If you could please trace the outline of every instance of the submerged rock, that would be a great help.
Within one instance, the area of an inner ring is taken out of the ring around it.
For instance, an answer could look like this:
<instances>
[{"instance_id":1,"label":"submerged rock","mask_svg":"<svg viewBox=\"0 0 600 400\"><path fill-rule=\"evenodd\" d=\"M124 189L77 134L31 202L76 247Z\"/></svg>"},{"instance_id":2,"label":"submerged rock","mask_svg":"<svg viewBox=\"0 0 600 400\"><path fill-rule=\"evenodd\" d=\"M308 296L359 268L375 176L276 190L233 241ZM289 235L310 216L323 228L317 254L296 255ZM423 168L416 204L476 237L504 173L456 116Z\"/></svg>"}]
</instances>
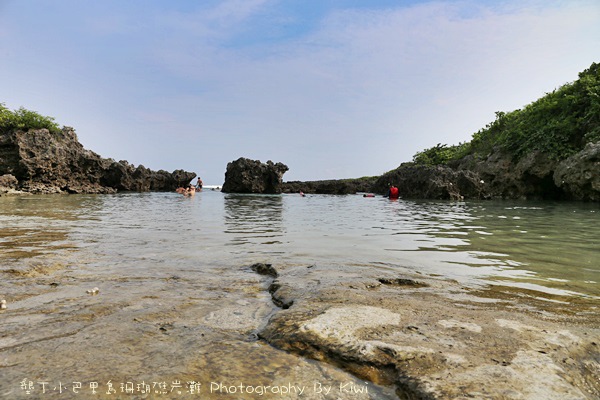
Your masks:
<instances>
[{"instance_id":1,"label":"submerged rock","mask_svg":"<svg viewBox=\"0 0 600 400\"><path fill-rule=\"evenodd\" d=\"M270 276L275 278L279 275L278 274L275 268L270 264L260 263L256 263L251 266L251 269L257 273L261 275L265 275Z\"/></svg>"},{"instance_id":2,"label":"submerged rock","mask_svg":"<svg viewBox=\"0 0 600 400\"><path fill-rule=\"evenodd\" d=\"M239 158L238 160L228 163L223 186L222 191L226 193L246 193L269 194L278 194L282 193L282 178L284 173L289 169L285 164L279 163L275 164L270 160L263 164L258 160L252 160L245 158Z\"/></svg>"},{"instance_id":3,"label":"submerged rock","mask_svg":"<svg viewBox=\"0 0 600 400\"><path fill-rule=\"evenodd\" d=\"M95 288L86 291L87 294L93 295L97 295L99 292L99 288L97 287L93 287Z\"/></svg>"}]
</instances>

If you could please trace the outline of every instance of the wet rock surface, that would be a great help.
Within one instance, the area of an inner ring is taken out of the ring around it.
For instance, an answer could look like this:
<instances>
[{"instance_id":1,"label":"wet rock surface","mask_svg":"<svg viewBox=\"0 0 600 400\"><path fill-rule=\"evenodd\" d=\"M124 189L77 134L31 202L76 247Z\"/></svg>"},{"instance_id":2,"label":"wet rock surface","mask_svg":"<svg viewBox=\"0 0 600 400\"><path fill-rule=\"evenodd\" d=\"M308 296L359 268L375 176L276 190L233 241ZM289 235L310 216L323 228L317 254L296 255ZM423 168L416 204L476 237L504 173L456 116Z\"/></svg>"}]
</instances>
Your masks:
<instances>
[{"instance_id":1,"label":"wet rock surface","mask_svg":"<svg viewBox=\"0 0 600 400\"><path fill-rule=\"evenodd\" d=\"M276 303L282 303L282 298L292 305L274 315L259 336L278 348L338 366L364 379L396 387L398 397L404 399L460 399L475 398L498 399L595 399L600 397L600 316L597 311L598 299L569 299L545 298L499 286L473 291L446 280L406 276L381 276L381 272L355 271L348 270L333 272L317 268L295 267L281 269L272 295Z\"/></svg>"},{"instance_id":2,"label":"wet rock surface","mask_svg":"<svg viewBox=\"0 0 600 400\"><path fill-rule=\"evenodd\" d=\"M289 169L284 163L274 163L270 160L265 163L263 163L258 160L252 160L245 158L238 158L240 159L228 163L225 175L225 181L222 187L222 192L229 193L245 193L268 194L278 194L282 193L282 180L283 174Z\"/></svg>"},{"instance_id":3,"label":"wet rock surface","mask_svg":"<svg viewBox=\"0 0 600 400\"><path fill-rule=\"evenodd\" d=\"M396 399L393 388L381 387L352 375L330 364L317 362L277 349L257 338L275 309L268 289L273 277L261 275L244 266L226 268L206 265L194 270L182 270L174 274L158 270L134 274L86 266L88 261L55 253L42 260L24 261L17 267L1 271L0 297L7 300L7 309L0 309L0 398L15 399L44 398L84 399L95 398L145 399L184 398L220 399L224 398L259 399Z\"/></svg>"},{"instance_id":4,"label":"wet rock surface","mask_svg":"<svg viewBox=\"0 0 600 400\"><path fill-rule=\"evenodd\" d=\"M251 266L251 269L257 273L261 275L266 275L275 278L278 276L276 269L270 264L260 263L256 263Z\"/></svg>"},{"instance_id":5,"label":"wet rock surface","mask_svg":"<svg viewBox=\"0 0 600 400\"><path fill-rule=\"evenodd\" d=\"M164 171L153 171L141 165L136 167L125 161L117 161L102 158L97 154L84 148L79 142L74 129L70 127L65 127L58 134L52 133L45 129L24 131L16 130L0 133L0 186L5 192L16 191L45 194L62 193L114 193L118 191L171 191L195 178L195 173L178 170L171 173Z\"/></svg>"}]
</instances>

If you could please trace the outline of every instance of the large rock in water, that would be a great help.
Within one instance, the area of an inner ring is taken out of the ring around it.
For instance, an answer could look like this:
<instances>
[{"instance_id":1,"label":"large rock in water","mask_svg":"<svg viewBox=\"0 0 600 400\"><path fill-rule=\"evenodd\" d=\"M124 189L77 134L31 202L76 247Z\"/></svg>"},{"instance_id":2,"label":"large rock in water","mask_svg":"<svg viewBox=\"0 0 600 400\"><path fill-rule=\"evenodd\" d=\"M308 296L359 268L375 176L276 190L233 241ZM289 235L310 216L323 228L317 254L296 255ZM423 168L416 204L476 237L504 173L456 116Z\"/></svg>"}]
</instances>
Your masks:
<instances>
[{"instance_id":1,"label":"large rock in water","mask_svg":"<svg viewBox=\"0 0 600 400\"><path fill-rule=\"evenodd\" d=\"M252 160L245 158L239 158L238 160L228 163L225 175L225 181L221 191L228 193L246 193L277 194L282 193L282 178L284 173L289 169L285 164L279 163L274 164L270 159L267 163L262 163L258 160Z\"/></svg>"},{"instance_id":2,"label":"large rock in water","mask_svg":"<svg viewBox=\"0 0 600 400\"><path fill-rule=\"evenodd\" d=\"M10 174L18 181L17 188L25 192L38 193L113 193L117 191L170 191L195 179L195 173L178 170L171 173L164 171L152 171L139 164L138 168L125 161L117 161L102 158L98 154L86 149L80 144L73 128L65 126L59 134L52 133L46 129L14 130L0 133L0 176Z\"/></svg>"}]
</instances>

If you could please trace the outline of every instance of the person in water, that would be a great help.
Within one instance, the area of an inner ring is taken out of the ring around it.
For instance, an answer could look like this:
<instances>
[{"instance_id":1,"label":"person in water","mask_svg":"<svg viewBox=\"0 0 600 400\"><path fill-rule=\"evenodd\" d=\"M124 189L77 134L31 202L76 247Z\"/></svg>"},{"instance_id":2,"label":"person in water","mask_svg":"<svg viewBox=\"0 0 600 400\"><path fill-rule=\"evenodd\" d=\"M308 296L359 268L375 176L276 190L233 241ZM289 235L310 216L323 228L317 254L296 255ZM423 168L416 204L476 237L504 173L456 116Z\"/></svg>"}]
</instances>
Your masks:
<instances>
[{"instance_id":1,"label":"person in water","mask_svg":"<svg viewBox=\"0 0 600 400\"><path fill-rule=\"evenodd\" d=\"M190 183L188 187L184 190L183 195L186 196L194 196L196 191L194 186Z\"/></svg>"},{"instance_id":2,"label":"person in water","mask_svg":"<svg viewBox=\"0 0 600 400\"><path fill-rule=\"evenodd\" d=\"M185 196L195 195L195 189L192 184L188 184L190 185L184 187L184 186L179 187L175 190L176 192Z\"/></svg>"},{"instance_id":3,"label":"person in water","mask_svg":"<svg viewBox=\"0 0 600 400\"><path fill-rule=\"evenodd\" d=\"M203 182L199 176L197 179L197 182L195 188L198 189L202 189L203 185Z\"/></svg>"},{"instance_id":4,"label":"person in water","mask_svg":"<svg viewBox=\"0 0 600 400\"><path fill-rule=\"evenodd\" d=\"M390 183L389 188L386 198L387 197L390 199L398 199L399 197L399 190L395 185L391 184Z\"/></svg>"}]
</instances>

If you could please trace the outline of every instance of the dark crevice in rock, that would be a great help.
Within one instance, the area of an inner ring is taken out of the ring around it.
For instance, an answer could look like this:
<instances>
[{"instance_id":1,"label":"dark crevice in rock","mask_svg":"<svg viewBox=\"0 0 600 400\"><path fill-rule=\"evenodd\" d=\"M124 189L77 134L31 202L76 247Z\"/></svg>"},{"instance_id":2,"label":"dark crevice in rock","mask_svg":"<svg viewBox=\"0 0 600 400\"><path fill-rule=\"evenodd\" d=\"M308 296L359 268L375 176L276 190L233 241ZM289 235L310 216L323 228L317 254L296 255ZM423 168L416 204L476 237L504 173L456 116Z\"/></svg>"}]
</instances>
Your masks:
<instances>
[{"instance_id":1,"label":"dark crevice in rock","mask_svg":"<svg viewBox=\"0 0 600 400\"><path fill-rule=\"evenodd\" d=\"M279 349L296 355L332 365L353 375L360 379L366 380L378 385L396 388L395 392L399 399L406 400L435 400L434 396L424 392L418 379L409 376L402 372L395 363L391 361L379 363L357 359L344 353L340 353L333 349L321 346L317 343L311 341L310 337L300 336L296 333L300 330L300 324L292 323L283 327L287 331L283 332L281 327L275 328L269 325L259 334L259 338Z\"/></svg>"},{"instance_id":2,"label":"dark crevice in rock","mask_svg":"<svg viewBox=\"0 0 600 400\"><path fill-rule=\"evenodd\" d=\"M293 299L289 299L282 296L278 296L277 293L278 289L271 291L274 285L279 285L277 284L272 284L270 288L269 287L269 291L271 294L271 298L273 303L277 306L283 309L288 309L294 304L294 300Z\"/></svg>"},{"instance_id":3,"label":"dark crevice in rock","mask_svg":"<svg viewBox=\"0 0 600 400\"><path fill-rule=\"evenodd\" d=\"M378 280L381 284L393 286L398 286L421 287L428 287L429 285L425 283L405 278L393 278L395 279L387 278L379 278Z\"/></svg>"},{"instance_id":4,"label":"dark crevice in rock","mask_svg":"<svg viewBox=\"0 0 600 400\"><path fill-rule=\"evenodd\" d=\"M534 199L560 200L565 197L564 192L562 189L555 185L553 177L553 170L551 173L541 177L529 174L530 173L524 173L523 177L523 181L526 186L530 188L531 192L527 198Z\"/></svg>"}]
</instances>

